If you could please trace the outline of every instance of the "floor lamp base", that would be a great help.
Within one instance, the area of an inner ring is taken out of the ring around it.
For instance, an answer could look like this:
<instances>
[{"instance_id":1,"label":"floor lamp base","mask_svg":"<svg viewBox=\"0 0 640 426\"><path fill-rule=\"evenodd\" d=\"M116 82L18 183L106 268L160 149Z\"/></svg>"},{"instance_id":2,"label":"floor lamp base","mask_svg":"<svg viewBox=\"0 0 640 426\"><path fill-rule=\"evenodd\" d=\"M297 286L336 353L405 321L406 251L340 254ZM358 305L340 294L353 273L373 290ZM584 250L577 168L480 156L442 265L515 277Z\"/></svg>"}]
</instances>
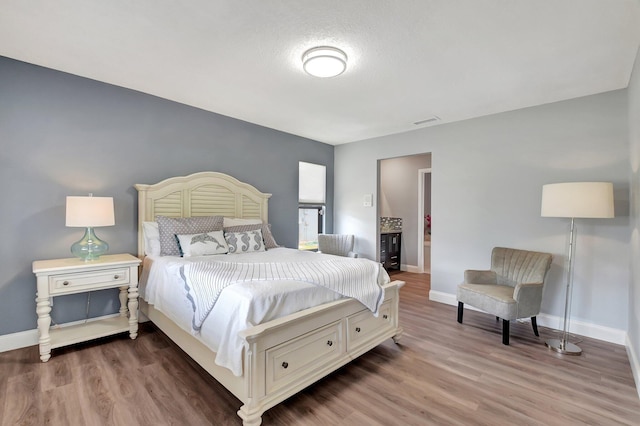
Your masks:
<instances>
[{"instance_id":1,"label":"floor lamp base","mask_svg":"<svg viewBox=\"0 0 640 426\"><path fill-rule=\"evenodd\" d=\"M545 344L549 349L562 354L571 355L581 355L582 349L576 345L569 342L565 340L559 339L552 339L545 341Z\"/></svg>"}]
</instances>

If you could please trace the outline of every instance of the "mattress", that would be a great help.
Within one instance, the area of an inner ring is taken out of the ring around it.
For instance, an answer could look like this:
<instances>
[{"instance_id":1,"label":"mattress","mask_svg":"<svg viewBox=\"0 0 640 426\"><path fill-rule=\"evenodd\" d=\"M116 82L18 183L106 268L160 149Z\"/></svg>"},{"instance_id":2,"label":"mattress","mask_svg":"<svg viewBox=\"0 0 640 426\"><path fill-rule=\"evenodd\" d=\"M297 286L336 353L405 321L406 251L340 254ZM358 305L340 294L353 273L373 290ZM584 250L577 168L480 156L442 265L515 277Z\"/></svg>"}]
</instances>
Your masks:
<instances>
[{"instance_id":1,"label":"mattress","mask_svg":"<svg viewBox=\"0 0 640 426\"><path fill-rule=\"evenodd\" d=\"M230 370L236 376L242 375L243 342L238 333L247 328L314 306L340 299L341 295L325 288L309 283L291 280L259 281L252 281L233 284L225 288L220 295L213 309L203 323L201 328L197 333L192 330L193 304L188 300L184 281L180 274L180 268L187 263L194 262L223 260L227 262L265 262L302 261L330 259L334 256L285 248L277 248L261 252L183 258L171 256L146 256L140 284L140 296L184 330L193 334L205 345L215 352L215 363ZM384 268L379 268L378 284L390 282L389 277Z\"/></svg>"}]
</instances>

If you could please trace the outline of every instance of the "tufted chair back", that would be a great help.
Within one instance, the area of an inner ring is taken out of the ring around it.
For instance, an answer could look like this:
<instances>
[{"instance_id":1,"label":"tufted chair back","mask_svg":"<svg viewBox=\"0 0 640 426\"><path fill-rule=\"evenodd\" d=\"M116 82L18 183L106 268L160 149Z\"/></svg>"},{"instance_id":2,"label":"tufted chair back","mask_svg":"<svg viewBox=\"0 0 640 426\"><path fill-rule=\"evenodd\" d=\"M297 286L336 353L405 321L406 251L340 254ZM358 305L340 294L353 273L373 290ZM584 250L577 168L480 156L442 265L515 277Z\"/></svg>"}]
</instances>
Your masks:
<instances>
[{"instance_id":1,"label":"tufted chair back","mask_svg":"<svg viewBox=\"0 0 640 426\"><path fill-rule=\"evenodd\" d=\"M340 256L357 258L359 254L353 252L354 244L354 235L348 234L318 234L318 251L326 254L330 254Z\"/></svg>"}]
</instances>

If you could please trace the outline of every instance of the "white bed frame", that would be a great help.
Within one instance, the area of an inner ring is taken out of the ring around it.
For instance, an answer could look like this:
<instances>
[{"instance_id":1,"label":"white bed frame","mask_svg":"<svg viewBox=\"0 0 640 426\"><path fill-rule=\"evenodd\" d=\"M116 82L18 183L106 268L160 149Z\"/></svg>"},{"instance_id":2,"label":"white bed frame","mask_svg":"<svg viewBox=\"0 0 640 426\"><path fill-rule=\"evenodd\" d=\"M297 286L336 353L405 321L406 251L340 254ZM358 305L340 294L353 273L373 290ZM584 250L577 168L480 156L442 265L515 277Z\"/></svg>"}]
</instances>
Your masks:
<instances>
[{"instance_id":1,"label":"white bed frame","mask_svg":"<svg viewBox=\"0 0 640 426\"><path fill-rule=\"evenodd\" d=\"M144 301L140 300L140 311L146 316L191 357L243 403L238 412L245 426L260 426L262 413L390 338L397 342L403 332L398 323L399 288L405 283L401 281L393 281L385 286L385 298L378 317L374 317L362 304L354 299L344 299L314 307L245 330L240 334L244 340L243 375L237 378L229 370L214 363L215 354L190 333L185 331ZM268 200L272 194L262 193L254 187L225 174L213 172L200 172L188 176L171 178L153 185L138 184L134 186L139 192L138 244L139 256L144 257L143 221L153 221L157 215L183 217L217 215L240 218L258 218L268 223Z\"/></svg>"}]
</instances>

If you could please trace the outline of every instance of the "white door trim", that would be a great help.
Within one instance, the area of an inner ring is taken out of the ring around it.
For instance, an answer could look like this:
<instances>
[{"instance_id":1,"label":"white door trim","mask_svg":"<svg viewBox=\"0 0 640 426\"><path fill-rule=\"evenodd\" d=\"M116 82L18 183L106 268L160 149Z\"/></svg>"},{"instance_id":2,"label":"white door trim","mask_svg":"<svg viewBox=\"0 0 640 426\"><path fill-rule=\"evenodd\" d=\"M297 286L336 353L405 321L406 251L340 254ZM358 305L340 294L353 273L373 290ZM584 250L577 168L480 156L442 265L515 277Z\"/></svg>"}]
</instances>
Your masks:
<instances>
[{"instance_id":1,"label":"white door trim","mask_svg":"<svg viewBox=\"0 0 640 426\"><path fill-rule=\"evenodd\" d=\"M432 168L426 168L422 169L418 169L418 247L417 251L418 259L418 268L420 273L425 273L424 264L424 195L425 189L424 185L425 175L431 173Z\"/></svg>"}]
</instances>

